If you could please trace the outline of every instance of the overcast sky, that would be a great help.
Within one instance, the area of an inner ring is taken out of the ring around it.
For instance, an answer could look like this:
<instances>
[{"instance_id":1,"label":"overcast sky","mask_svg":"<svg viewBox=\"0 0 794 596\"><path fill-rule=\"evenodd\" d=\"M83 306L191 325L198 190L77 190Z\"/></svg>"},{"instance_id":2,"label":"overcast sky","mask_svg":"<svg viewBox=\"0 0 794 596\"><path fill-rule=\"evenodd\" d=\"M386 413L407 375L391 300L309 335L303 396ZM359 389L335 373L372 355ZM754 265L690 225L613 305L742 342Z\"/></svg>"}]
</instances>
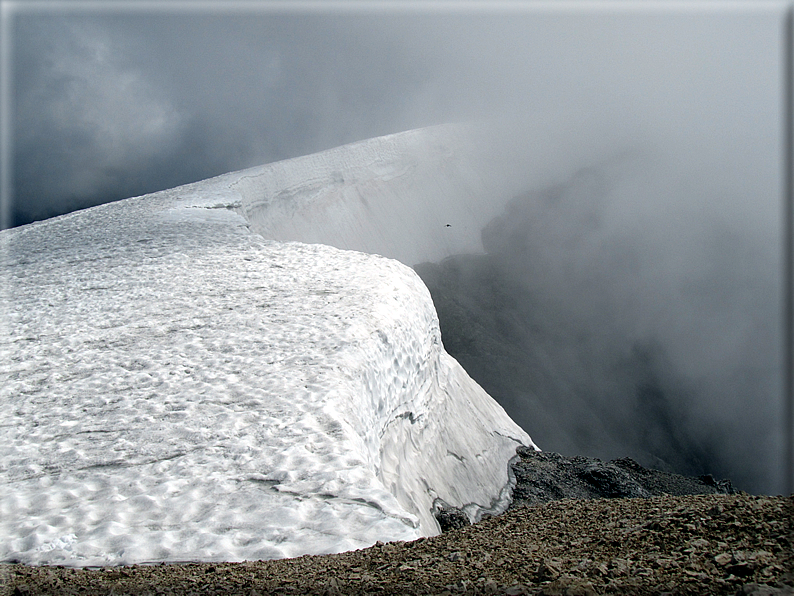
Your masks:
<instances>
[{"instance_id":1,"label":"overcast sky","mask_svg":"<svg viewBox=\"0 0 794 596\"><path fill-rule=\"evenodd\" d=\"M444 122L501 116L543 118L544 114L577 113L581 122L622 125L631 120L639 140L668 143L676 151L718 159L749 192L775 193L780 189L782 4L648 3L628 2L622 5L519 2L500 9L458 3L434 7L363 2L294 9L263 3L245 6L219 3L177 11L174 4L98 3L40 3L31 0L5 5L7 57L13 70L10 93L13 225L99 203L167 188L229 171L309 153L368 137ZM582 126L582 143L592 133Z\"/></svg>"}]
</instances>

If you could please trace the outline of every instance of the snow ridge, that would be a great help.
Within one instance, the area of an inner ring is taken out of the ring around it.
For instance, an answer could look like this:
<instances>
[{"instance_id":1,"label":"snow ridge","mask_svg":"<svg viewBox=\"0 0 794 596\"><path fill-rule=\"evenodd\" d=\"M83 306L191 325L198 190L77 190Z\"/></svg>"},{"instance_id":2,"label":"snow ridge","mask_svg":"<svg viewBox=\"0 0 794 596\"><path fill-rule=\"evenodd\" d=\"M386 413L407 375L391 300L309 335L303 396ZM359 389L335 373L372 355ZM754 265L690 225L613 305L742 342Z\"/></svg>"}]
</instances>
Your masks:
<instances>
[{"instance_id":1,"label":"snow ridge","mask_svg":"<svg viewBox=\"0 0 794 596\"><path fill-rule=\"evenodd\" d=\"M270 207L286 214L309 194L268 207L250 198L272 196L272 189L294 189L290 181L330 160L318 156L287 161L111 204L3 232L0 356L0 407L6 414L0 433L0 560L81 566L161 561L262 559L335 552L372 545L376 540L408 540L439 532L431 508L440 502L465 508L472 518L505 508L509 465L517 444L532 445L531 440L443 349L430 294L412 269L385 257L322 245L277 241L250 231L265 224ZM362 153L379 175L372 202L390 182L410 176L398 155L397 175L388 170L389 152ZM432 145L437 130L406 135ZM321 192L323 176L305 183ZM389 138L363 146L389 144Z\"/></svg>"}]
</instances>

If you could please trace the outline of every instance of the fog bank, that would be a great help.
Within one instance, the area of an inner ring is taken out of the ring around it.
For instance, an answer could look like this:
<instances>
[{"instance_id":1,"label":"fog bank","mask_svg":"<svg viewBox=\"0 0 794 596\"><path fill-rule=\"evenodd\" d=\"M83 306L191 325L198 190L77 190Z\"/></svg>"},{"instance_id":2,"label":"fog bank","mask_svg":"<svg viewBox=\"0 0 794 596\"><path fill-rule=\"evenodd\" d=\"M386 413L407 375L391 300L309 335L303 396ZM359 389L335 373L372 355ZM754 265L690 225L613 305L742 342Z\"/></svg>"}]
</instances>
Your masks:
<instances>
[{"instance_id":1,"label":"fog bank","mask_svg":"<svg viewBox=\"0 0 794 596\"><path fill-rule=\"evenodd\" d=\"M649 144L633 124L588 138L580 135L575 117L537 122L501 121L409 131L251 170L234 186L253 229L270 238L318 243L382 254L415 266L433 293L446 347L543 449L601 457L632 456L643 463L686 473L711 473L732 478L744 490L775 492L780 483L780 234L774 183L750 200L738 180L743 170L736 164L717 182L713 175L725 166L694 155L677 155L662 143Z\"/></svg>"}]
</instances>

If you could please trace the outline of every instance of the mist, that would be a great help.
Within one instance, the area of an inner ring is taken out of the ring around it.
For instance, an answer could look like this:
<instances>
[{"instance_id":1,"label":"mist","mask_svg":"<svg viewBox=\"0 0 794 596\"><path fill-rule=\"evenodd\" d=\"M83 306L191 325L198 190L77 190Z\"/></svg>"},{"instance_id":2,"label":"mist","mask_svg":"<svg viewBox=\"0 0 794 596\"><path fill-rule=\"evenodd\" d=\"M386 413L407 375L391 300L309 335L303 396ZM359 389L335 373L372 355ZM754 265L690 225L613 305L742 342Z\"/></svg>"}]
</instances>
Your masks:
<instances>
[{"instance_id":1,"label":"mist","mask_svg":"<svg viewBox=\"0 0 794 596\"><path fill-rule=\"evenodd\" d=\"M732 480L739 489L765 493L779 491L782 482L781 367L780 232L773 233L778 223L759 214L757 202L730 200L721 189L693 185L684 168L660 152L639 154L627 151L575 171L557 183L535 187L509 201L503 213L482 228L483 254L454 255L440 262L418 264L415 268L430 289L439 315L444 346L545 450L607 459L630 456L646 466L693 475L711 474Z\"/></svg>"},{"instance_id":2,"label":"mist","mask_svg":"<svg viewBox=\"0 0 794 596\"><path fill-rule=\"evenodd\" d=\"M12 157L12 226L95 204L171 187L238 169L302 155L362 139L445 122L574 113L598 123L581 127L582 142L587 143L604 121L619 126L629 117L653 140L672 133L680 151L695 156L696 151L742 161L755 173L743 185L749 190L761 180L775 180L779 156L781 59L781 10L765 5L735 10L592 10L553 12L449 9L434 11L383 9L363 2L357 10L223 12L222 5L191 13L145 12L123 3L101 10L38 10L21 3L8 13L11 57Z\"/></svg>"},{"instance_id":3,"label":"mist","mask_svg":"<svg viewBox=\"0 0 794 596\"><path fill-rule=\"evenodd\" d=\"M11 16L12 196L3 195L12 226L257 165L305 155L358 140L447 122L476 122L492 131L481 136L482 175L491 186L476 201L486 216L468 233L477 250L405 261L420 272L435 300L446 347L543 449L605 457L631 456L648 465L728 477L746 491L774 493L781 490L781 400L782 118L782 5L755 3L729 8L553 11L513 10L382 10L366 2L354 11L287 11L148 13L136 10L28 10L21 4ZM407 234L381 251L396 258L424 250Z\"/></svg>"}]
</instances>

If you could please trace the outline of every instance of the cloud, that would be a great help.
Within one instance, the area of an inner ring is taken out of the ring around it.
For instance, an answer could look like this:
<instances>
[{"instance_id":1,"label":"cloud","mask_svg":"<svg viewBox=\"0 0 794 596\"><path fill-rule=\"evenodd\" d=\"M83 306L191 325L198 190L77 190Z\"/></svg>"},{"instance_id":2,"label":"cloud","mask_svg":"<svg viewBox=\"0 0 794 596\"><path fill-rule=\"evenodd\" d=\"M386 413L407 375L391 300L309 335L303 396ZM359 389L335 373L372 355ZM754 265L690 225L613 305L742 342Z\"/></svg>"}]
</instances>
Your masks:
<instances>
[{"instance_id":1,"label":"cloud","mask_svg":"<svg viewBox=\"0 0 794 596\"><path fill-rule=\"evenodd\" d=\"M672 140L688 153L700 141L707 152L722 151L770 172L769 157L778 135L778 104L773 93L779 77L776 48L779 16L770 10L746 13L572 14L432 12L270 13L91 13L51 14L20 11L14 18L16 133L14 149L17 217L26 220L89 204L155 190L249 166L309 153L364 138L444 122L569 110L620 123L631 116L650 137L685 132ZM598 130L581 129L584 142ZM728 152L728 142L744 150Z\"/></svg>"},{"instance_id":2,"label":"cloud","mask_svg":"<svg viewBox=\"0 0 794 596\"><path fill-rule=\"evenodd\" d=\"M17 213L34 219L73 208L120 198L140 187L139 179L150 165L170 153L186 129L184 117L151 84L144 73L123 63L115 41L109 33L90 22L54 17L32 26L22 18L15 34L27 38L16 65L15 166Z\"/></svg>"},{"instance_id":3,"label":"cloud","mask_svg":"<svg viewBox=\"0 0 794 596\"><path fill-rule=\"evenodd\" d=\"M772 493L780 490L781 415L781 237L774 224L775 193L757 194L752 202L735 201L718 188L693 183L677 157L658 152L623 151L613 158L594 162L551 185L538 184L519 196L482 230L485 255L459 255L438 264L422 264L416 268L434 296L445 346L543 449L607 459L629 455L645 464L692 474L710 473L730 478L744 490Z\"/></svg>"}]
</instances>

